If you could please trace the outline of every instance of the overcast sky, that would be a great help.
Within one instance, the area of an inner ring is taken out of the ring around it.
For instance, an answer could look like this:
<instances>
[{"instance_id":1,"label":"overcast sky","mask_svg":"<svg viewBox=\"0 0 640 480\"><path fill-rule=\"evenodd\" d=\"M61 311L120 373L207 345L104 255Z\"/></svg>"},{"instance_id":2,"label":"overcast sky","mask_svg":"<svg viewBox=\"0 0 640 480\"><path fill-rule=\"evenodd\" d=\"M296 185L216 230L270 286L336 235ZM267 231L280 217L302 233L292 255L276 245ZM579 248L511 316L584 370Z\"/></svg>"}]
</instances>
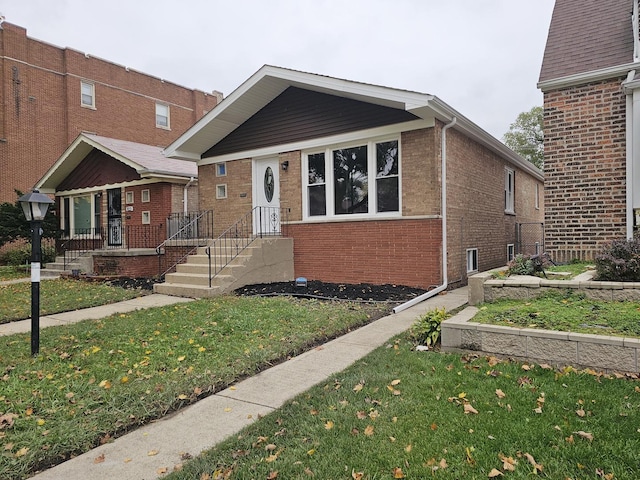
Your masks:
<instances>
[{"instance_id":1,"label":"overcast sky","mask_svg":"<svg viewBox=\"0 0 640 480\"><path fill-rule=\"evenodd\" d=\"M500 140L520 112L542 104L542 95L536 87L554 0L111 0L98 2L82 0L0 0L0 12L7 21L26 28L28 36L62 47L69 47L188 87L208 91L218 90L227 96L263 65L267 64L362 82L434 94Z\"/></svg>"}]
</instances>

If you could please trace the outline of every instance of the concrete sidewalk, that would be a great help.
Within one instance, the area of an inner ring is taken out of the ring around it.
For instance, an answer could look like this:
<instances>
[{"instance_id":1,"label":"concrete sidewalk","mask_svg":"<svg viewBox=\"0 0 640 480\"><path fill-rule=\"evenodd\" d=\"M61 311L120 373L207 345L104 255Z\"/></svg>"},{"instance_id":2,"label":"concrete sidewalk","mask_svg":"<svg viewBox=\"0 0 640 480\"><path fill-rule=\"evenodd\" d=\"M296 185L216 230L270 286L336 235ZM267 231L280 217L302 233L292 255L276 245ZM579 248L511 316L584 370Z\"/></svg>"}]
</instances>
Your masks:
<instances>
[{"instance_id":1,"label":"concrete sidewalk","mask_svg":"<svg viewBox=\"0 0 640 480\"><path fill-rule=\"evenodd\" d=\"M291 399L349 366L398 334L408 329L423 312L440 306L450 310L467 304L468 294L465 287L436 296L402 312L390 315L260 373L225 390L204 399L176 413L145 426L33 477L38 480L98 480L105 479L136 480L157 478L159 470L173 471L174 466L183 462L182 455L186 453L196 456L263 416L275 410ZM166 297L156 294L141 298ZM169 296L176 301L187 300ZM96 463L98 456L103 461Z\"/></svg>"},{"instance_id":2,"label":"concrete sidewalk","mask_svg":"<svg viewBox=\"0 0 640 480\"><path fill-rule=\"evenodd\" d=\"M46 327L57 326L78 322L84 320L104 318L117 313L124 313L141 309L164 306L182 302L186 302L193 301L193 299L157 294L151 294L111 304L50 315L40 317L40 325L41 329ZM31 319L13 322L0 325L0 336L30 332L31 328Z\"/></svg>"}]
</instances>

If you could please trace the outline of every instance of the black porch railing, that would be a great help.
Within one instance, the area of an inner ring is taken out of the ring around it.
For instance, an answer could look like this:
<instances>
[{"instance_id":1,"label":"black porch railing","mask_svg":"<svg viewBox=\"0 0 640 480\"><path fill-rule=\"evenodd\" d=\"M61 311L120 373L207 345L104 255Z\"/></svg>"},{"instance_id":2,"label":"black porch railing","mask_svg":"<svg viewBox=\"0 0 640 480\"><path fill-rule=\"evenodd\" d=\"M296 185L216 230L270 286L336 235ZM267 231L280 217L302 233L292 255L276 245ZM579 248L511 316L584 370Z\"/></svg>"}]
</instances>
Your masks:
<instances>
[{"instance_id":1,"label":"black porch railing","mask_svg":"<svg viewBox=\"0 0 640 480\"><path fill-rule=\"evenodd\" d=\"M283 229L287 226L289 209L277 207L255 207L213 241L206 249L209 267L209 288L211 288L213 278L245 249L258 238L262 238L266 236L287 236Z\"/></svg>"},{"instance_id":2,"label":"black porch railing","mask_svg":"<svg viewBox=\"0 0 640 480\"><path fill-rule=\"evenodd\" d=\"M64 267L76 260L90 251L99 250L134 249L154 248L165 236L165 227L162 223L158 225L117 226L108 228L72 229L61 233L61 237L56 242L56 253L64 256Z\"/></svg>"},{"instance_id":3,"label":"black porch railing","mask_svg":"<svg viewBox=\"0 0 640 480\"><path fill-rule=\"evenodd\" d=\"M173 214L167 218L167 238L161 243L156 244L156 251L158 258L158 275L161 279L169 272L175 269L176 265L183 262L187 257L195 252L198 247L205 246L210 242L213 237L213 211L205 211L180 214Z\"/></svg>"}]
</instances>

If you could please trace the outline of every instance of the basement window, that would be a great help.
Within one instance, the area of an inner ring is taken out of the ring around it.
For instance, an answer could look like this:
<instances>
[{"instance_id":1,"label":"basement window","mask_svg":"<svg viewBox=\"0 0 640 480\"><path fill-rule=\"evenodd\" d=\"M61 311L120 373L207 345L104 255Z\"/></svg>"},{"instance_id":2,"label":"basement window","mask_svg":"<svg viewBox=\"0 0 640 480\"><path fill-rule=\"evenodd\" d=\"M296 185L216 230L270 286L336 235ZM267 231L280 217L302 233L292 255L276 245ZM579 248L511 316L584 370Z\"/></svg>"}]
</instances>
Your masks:
<instances>
[{"instance_id":1,"label":"basement window","mask_svg":"<svg viewBox=\"0 0 640 480\"><path fill-rule=\"evenodd\" d=\"M467 267L467 273L478 272L478 248L466 249Z\"/></svg>"}]
</instances>

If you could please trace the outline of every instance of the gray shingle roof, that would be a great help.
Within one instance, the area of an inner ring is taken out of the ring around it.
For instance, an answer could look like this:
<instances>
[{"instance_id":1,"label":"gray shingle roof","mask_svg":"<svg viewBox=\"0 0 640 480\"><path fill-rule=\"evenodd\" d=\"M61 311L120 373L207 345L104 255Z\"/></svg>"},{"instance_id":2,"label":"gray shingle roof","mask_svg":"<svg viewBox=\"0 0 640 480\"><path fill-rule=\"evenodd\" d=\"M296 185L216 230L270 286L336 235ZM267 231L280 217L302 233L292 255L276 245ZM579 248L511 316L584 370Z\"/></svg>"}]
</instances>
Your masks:
<instances>
[{"instance_id":1,"label":"gray shingle roof","mask_svg":"<svg viewBox=\"0 0 640 480\"><path fill-rule=\"evenodd\" d=\"M633 62L633 36L631 20L634 0L556 0L549 31L539 80L542 82L616 66Z\"/></svg>"}]
</instances>

